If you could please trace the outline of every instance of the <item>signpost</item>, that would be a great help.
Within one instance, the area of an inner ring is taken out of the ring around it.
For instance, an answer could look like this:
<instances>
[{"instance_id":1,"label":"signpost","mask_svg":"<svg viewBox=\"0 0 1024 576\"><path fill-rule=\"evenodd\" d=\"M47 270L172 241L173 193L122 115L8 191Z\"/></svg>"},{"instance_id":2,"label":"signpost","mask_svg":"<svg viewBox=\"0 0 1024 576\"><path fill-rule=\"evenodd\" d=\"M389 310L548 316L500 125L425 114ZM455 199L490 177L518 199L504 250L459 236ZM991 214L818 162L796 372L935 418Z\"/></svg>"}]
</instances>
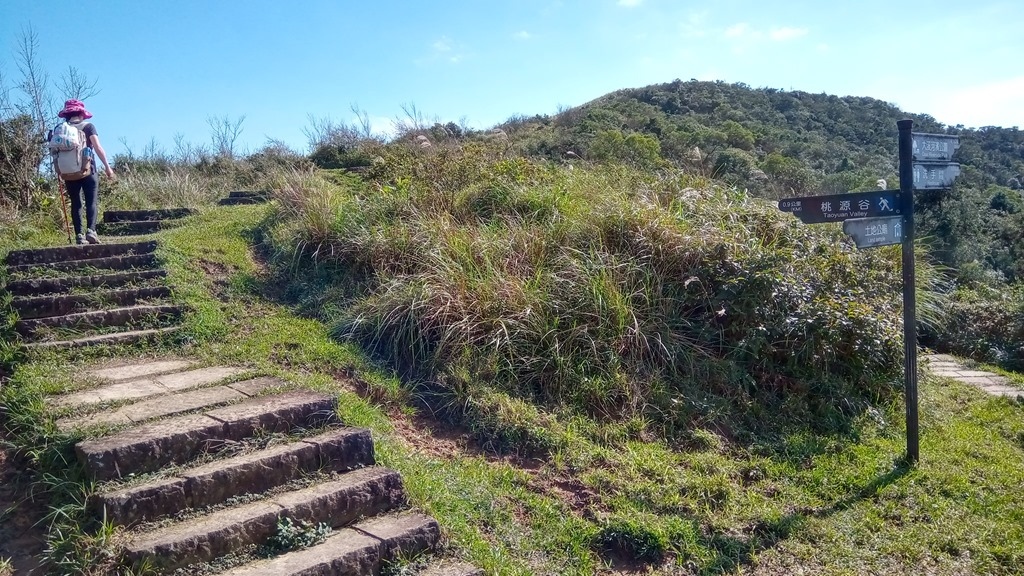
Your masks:
<instances>
[{"instance_id":1,"label":"signpost","mask_svg":"<svg viewBox=\"0 0 1024 576\"><path fill-rule=\"evenodd\" d=\"M931 134L917 134L913 134L912 145L912 154L915 161L932 161L947 162L951 159L953 154L960 146L958 136Z\"/></svg>"},{"instance_id":2,"label":"signpost","mask_svg":"<svg viewBox=\"0 0 1024 576\"><path fill-rule=\"evenodd\" d=\"M781 199L778 204L779 210L792 213L806 224L833 222L839 222L853 218L861 218L897 215L901 214L901 209L898 189L836 195Z\"/></svg>"},{"instance_id":3,"label":"signpost","mask_svg":"<svg viewBox=\"0 0 1024 576\"><path fill-rule=\"evenodd\" d=\"M912 133L912 120L898 121L900 189L825 196L780 199L778 206L780 210L791 213L807 224L843 222L843 231L852 238L858 248L902 244L903 303L904 307L905 391L907 430L907 459L911 464L919 461L919 434L917 372L917 346L914 245L914 190L933 190L949 188L960 173L960 165L950 161L960 145L958 135Z\"/></svg>"},{"instance_id":4,"label":"signpost","mask_svg":"<svg viewBox=\"0 0 1024 576\"><path fill-rule=\"evenodd\" d=\"M926 190L945 189L950 187L955 179L960 173L960 169L959 164L952 163L932 162L913 162L913 188L919 190Z\"/></svg>"},{"instance_id":5,"label":"signpost","mask_svg":"<svg viewBox=\"0 0 1024 576\"><path fill-rule=\"evenodd\" d=\"M857 248L865 248L897 244L901 244L903 240L903 218L899 216L879 218L860 218L847 220L843 224L843 231L854 239Z\"/></svg>"}]
</instances>

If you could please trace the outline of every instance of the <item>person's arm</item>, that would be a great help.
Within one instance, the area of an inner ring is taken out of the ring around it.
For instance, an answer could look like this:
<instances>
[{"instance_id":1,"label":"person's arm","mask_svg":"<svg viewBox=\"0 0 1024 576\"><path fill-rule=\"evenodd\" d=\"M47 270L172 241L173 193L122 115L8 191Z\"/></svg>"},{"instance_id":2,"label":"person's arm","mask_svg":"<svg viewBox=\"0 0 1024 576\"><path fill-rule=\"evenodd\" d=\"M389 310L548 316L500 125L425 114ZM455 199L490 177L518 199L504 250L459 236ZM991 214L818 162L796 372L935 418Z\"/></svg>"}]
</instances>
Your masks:
<instances>
[{"instance_id":1,"label":"person's arm","mask_svg":"<svg viewBox=\"0 0 1024 576\"><path fill-rule=\"evenodd\" d=\"M92 134L89 138L90 145L94 150L99 159L103 162L105 169L105 174L110 178L115 178L115 174L109 164L104 150L100 142L97 134Z\"/></svg>"}]
</instances>

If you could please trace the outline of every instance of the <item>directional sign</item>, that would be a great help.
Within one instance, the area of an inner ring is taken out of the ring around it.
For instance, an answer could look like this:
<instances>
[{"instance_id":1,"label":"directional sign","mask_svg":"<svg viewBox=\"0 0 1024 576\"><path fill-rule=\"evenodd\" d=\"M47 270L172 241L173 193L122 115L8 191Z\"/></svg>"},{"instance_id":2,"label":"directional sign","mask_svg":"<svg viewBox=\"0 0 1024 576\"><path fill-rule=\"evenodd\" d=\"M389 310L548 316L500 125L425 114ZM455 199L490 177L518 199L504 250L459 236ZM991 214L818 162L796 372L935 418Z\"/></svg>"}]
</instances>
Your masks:
<instances>
[{"instance_id":1,"label":"directional sign","mask_svg":"<svg viewBox=\"0 0 1024 576\"><path fill-rule=\"evenodd\" d=\"M960 173L960 165L955 163L938 162L936 163L913 162L913 187L917 190L929 190L950 188L956 178Z\"/></svg>"},{"instance_id":2,"label":"directional sign","mask_svg":"<svg viewBox=\"0 0 1024 576\"><path fill-rule=\"evenodd\" d=\"M912 133L912 152L913 160L918 161L950 161L953 155L960 145L959 137L954 135Z\"/></svg>"},{"instance_id":3,"label":"directional sign","mask_svg":"<svg viewBox=\"0 0 1024 576\"><path fill-rule=\"evenodd\" d=\"M864 192L825 196L818 196L782 199L777 204L781 211L792 213L805 223L810 224L845 221L854 218L860 218L897 215L901 214L898 189L880 191Z\"/></svg>"},{"instance_id":4,"label":"directional sign","mask_svg":"<svg viewBox=\"0 0 1024 576\"><path fill-rule=\"evenodd\" d=\"M903 243L903 217L896 217L868 218L851 219L843 222L843 232L853 238L858 248L866 248Z\"/></svg>"}]
</instances>

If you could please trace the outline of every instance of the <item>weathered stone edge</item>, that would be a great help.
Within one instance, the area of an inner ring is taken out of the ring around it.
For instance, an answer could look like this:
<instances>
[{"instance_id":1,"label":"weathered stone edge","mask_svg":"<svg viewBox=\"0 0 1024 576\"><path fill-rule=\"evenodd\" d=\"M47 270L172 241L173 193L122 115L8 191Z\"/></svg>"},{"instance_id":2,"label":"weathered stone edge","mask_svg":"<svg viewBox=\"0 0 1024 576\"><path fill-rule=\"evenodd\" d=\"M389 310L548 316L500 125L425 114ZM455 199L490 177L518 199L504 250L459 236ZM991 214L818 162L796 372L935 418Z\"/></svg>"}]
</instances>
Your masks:
<instances>
[{"instance_id":1,"label":"weathered stone edge","mask_svg":"<svg viewBox=\"0 0 1024 576\"><path fill-rule=\"evenodd\" d=\"M374 464L373 442L368 429L345 428L298 441L263 457L256 453L229 458L194 470L187 470L172 478L139 486L98 495L93 503L97 516L106 518L117 525L128 525L157 519L190 508L197 508L215 505L237 495L261 493L319 469L342 472Z\"/></svg>"}]
</instances>

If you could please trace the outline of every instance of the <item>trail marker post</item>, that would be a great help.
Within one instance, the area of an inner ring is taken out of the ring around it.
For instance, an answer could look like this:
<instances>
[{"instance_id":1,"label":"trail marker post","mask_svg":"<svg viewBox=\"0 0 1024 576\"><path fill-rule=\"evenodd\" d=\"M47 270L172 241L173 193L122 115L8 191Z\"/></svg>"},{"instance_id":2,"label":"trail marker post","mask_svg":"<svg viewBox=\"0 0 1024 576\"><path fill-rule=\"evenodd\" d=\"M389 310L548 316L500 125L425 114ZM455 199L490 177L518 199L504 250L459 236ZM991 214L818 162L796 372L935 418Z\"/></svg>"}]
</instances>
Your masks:
<instances>
[{"instance_id":1,"label":"trail marker post","mask_svg":"<svg viewBox=\"0 0 1024 576\"><path fill-rule=\"evenodd\" d=\"M913 464L919 461L919 440L917 350L914 236L914 190L935 190L949 188L960 173L960 165L950 161L960 144L958 135L913 133L913 120L897 121L900 189L835 195L789 198L779 200L779 210L793 214L806 224L843 222L843 231L852 238L858 248L865 248L901 244L904 320L906 426L907 430L907 462Z\"/></svg>"}]
</instances>

